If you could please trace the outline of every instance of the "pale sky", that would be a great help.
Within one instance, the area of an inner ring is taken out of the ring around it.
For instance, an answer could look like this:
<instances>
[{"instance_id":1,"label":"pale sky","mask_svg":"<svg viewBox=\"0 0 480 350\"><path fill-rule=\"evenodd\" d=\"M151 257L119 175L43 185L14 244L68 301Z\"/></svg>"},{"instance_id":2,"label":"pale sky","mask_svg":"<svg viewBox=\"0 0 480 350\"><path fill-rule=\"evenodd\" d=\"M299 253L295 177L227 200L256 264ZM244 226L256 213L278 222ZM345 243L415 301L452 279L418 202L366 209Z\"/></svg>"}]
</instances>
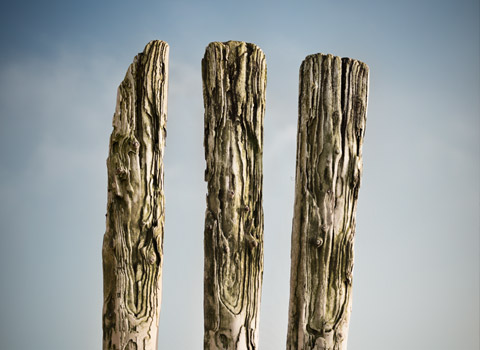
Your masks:
<instances>
[{"instance_id":1,"label":"pale sky","mask_svg":"<svg viewBox=\"0 0 480 350\"><path fill-rule=\"evenodd\" d=\"M265 52L268 72L264 151L265 266L260 321L260 350L285 349L288 308L291 226L293 210L299 66L306 55L320 52L359 59L370 66L370 92L364 148L364 172L359 196L356 233L353 307L348 350L479 350L480 251L480 6L478 0L424 0L388 1L382 0L250 1L34 1L28 0L2 4L0 15L0 198L0 350L101 350L102 277L101 248L105 224L108 144L117 88L134 56L153 38L170 43L169 107L165 156L166 219L164 249L163 300L160 321L159 349L190 350L203 348L203 232L205 201L201 59L210 41L240 40L255 43Z\"/></svg>"}]
</instances>

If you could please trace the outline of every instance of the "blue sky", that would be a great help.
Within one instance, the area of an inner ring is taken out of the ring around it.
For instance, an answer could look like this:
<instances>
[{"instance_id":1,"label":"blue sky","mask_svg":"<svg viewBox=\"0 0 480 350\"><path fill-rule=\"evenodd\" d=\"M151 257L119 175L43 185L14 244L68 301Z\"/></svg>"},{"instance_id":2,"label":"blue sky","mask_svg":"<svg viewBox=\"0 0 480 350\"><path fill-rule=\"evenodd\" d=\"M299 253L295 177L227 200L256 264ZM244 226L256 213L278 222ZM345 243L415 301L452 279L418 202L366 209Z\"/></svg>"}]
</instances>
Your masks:
<instances>
[{"instance_id":1,"label":"blue sky","mask_svg":"<svg viewBox=\"0 0 480 350\"><path fill-rule=\"evenodd\" d=\"M206 186L203 180L203 107L200 62L207 44L212 41L242 40L258 44L266 54L268 73L264 155L265 261L260 330L260 349L275 350L285 347L290 269L290 240L293 203L297 114L298 68L306 55L319 52L360 59L370 66L370 93L364 149L364 171L358 204L353 309L348 350L479 349L480 115L480 9L478 1L461 0L389 1L188 1L47 1L20 1L3 4L0 16L0 197L0 348L8 350L39 349L101 349L101 318L102 296L101 252L106 204L106 157L117 88L133 58L152 38L167 41L170 46L169 120L165 164L166 219L163 301L158 349L199 349L203 343L203 226Z\"/></svg>"}]
</instances>

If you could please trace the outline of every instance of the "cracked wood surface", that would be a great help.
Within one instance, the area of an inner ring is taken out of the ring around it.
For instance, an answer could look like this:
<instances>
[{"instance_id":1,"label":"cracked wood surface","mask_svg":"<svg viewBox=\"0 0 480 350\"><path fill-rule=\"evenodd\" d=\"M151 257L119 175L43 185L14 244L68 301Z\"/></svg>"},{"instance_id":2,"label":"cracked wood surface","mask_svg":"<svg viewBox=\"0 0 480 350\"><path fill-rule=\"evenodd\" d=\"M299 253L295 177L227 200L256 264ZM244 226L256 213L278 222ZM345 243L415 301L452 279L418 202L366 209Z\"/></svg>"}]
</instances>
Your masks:
<instances>
[{"instance_id":1,"label":"cracked wood surface","mask_svg":"<svg viewBox=\"0 0 480 350\"><path fill-rule=\"evenodd\" d=\"M263 123L265 106L266 66L264 54L255 44L230 41L225 43L215 42L208 45L202 64L203 88L205 112L205 136L204 140L206 164L205 178L208 187L204 247L205 252L204 281L204 349L247 350L258 349L258 328L263 265L263 226L262 185Z\"/></svg>"},{"instance_id":2,"label":"cracked wood surface","mask_svg":"<svg viewBox=\"0 0 480 350\"><path fill-rule=\"evenodd\" d=\"M168 45L161 41L152 41L135 57L118 89L116 110L113 119L113 130L111 135L109 155L107 160L108 176L108 191L106 229L102 248L104 283L103 331L103 350L156 350L161 297L161 276L163 259L164 207L163 174L163 155L166 133L168 69Z\"/></svg>"},{"instance_id":3,"label":"cracked wood surface","mask_svg":"<svg viewBox=\"0 0 480 350\"><path fill-rule=\"evenodd\" d=\"M316 54L307 57L302 64L300 70L299 110L295 199L291 254L291 278L287 350L346 350L348 330L352 299L352 276L354 252L355 215L362 168L362 144L365 131L369 69L364 63L347 58L341 58L330 55Z\"/></svg>"}]
</instances>

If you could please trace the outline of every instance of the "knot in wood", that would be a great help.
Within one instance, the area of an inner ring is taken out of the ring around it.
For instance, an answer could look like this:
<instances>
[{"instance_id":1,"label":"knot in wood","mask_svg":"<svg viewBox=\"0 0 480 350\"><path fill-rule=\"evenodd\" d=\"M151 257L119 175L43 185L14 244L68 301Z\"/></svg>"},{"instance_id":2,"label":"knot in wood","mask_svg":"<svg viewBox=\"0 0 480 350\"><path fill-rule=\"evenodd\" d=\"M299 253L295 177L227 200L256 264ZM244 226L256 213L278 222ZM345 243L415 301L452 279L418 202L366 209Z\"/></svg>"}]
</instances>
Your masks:
<instances>
[{"instance_id":1,"label":"knot in wood","mask_svg":"<svg viewBox=\"0 0 480 350\"><path fill-rule=\"evenodd\" d=\"M153 265L156 261L156 257L154 253L153 252L149 254L147 258L147 261L148 263Z\"/></svg>"},{"instance_id":2,"label":"knot in wood","mask_svg":"<svg viewBox=\"0 0 480 350\"><path fill-rule=\"evenodd\" d=\"M229 335L230 332L222 330L217 332L216 340L216 344L219 348L226 349L230 349L230 339L231 337Z\"/></svg>"},{"instance_id":3,"label":"knot in wood","mask_svg":"<svg viewBox=\"0 0 480 350\"><path fill-rule=\"evenodd\" d=\"M344 341L345 337L342 331L341 330L340 328L335 334L335 339L337 343Z\"/></svg>"},{"instance_id":4,"label":"knot in wood","mask_svg":"<svg viewBox=\"0 0 480 350\"><path fill-rule=\"evenodd\" d=\"M246 236L246 240L247 242L249 247L253 249L253 248L257 247L258 243L256 239L254 239L256 238L250 235L248 235Z\"/></svg>"},{"instance_id":5,"label":"knot in wood","mask_svg":"<svg viewBox=\"0 0 480 350\"><path fill-rule=\"evenodd\" d=\"M127 170L125 168L119 167L116 170L116 174L120 177L122 178L126 176Z\"/></svg>"}]
</instances>

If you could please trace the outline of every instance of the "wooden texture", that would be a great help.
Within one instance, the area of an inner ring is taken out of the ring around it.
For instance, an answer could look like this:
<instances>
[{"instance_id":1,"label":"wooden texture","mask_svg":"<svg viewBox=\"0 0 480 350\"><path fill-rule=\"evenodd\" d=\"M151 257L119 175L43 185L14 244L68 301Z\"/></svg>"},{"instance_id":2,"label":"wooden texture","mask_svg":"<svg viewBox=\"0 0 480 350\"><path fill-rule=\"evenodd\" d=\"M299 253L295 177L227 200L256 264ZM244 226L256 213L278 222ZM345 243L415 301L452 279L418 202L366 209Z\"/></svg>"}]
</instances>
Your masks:
<instances>
[{"instance_id":1,"label":"wooden texture","mask_svg":"<svg viewBox=\"0 0 480 350\"><path fill-rule=\"evenodd\" d=\"M152 41L146 46L144 51L135 57L118 89L116 110L113 119L113 129L110 140L110 149L107 161L108 173L108 197L106 227L102 251L104 279L103 335L103 350L156 350L161 297L161 276L163 259L164 203L163 180L163 153L165 143L167 112L168 58L168 45L161 41Z\"/></svg>"},{"instance_id":2,"label":"wooden texture","mask_svg":"<svg viewBox=\"0 0 480 350\"><path fill-rule=\"evenodd\" d=\"M208 183L207 206L205 223L204 326L204 349L252 350L258 348L258 327L263 265L263 228L262 183L263 124L265 104L266 74L265 55L255 44L231 41L226 43L213 42L207 47L202 64L203 86L205 113L205 150L206 166L205 179Z\"/></svg>"},{"instance_id":3,"label":"wooden texture","mask_svg":"<svg viewBox=\"0 0 480 350\"><path fill-rule=\"evenodd\" d=\"M301 65L300 74L299 111L295 200L291 255L291 281L287 350L346 350L352 299L352 276L354 253L355 214L362 169L362 145L365 128L368 90L368 67L363 63L347 58L341 58L330 55L316 54L307 57Z\"/></svg>"}]
</instances>

